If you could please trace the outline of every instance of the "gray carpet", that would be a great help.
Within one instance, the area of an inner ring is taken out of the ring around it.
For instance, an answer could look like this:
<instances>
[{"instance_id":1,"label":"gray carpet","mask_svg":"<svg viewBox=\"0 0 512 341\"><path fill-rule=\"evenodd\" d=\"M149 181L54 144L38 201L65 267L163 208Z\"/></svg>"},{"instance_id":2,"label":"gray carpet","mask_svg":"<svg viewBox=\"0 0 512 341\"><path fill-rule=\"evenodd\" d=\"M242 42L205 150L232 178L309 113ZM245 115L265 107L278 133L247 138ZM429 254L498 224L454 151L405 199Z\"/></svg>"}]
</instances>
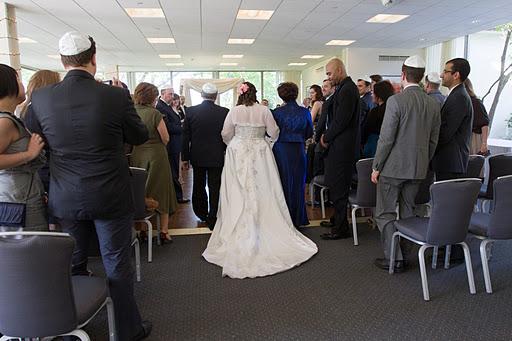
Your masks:
<instances>
[{"instance_id":1,"label":"gray carpet","mask_svg":"<svg viewBox=\"0 0 512 341\"><path fill-rule=\"evenodd\" d=\"M495 293L491 295L485 293L481 266L478 255L478 240L470 242L477 290L477 295L469 295L465 266L459 265L449 270L428 268L431 302L423 302L419 271L416 258L408 272L392 276L372 265L374 258L381 256L378 232L362 228L359 247L353 247L352 240L322 241L319 236L323 229L315 227L304 232L319 245L319 253L303 265L286 272L265 278L238 280L221 277L221 269L204 261L200 256L208 240L207 235L175 237L173 244L154 248L154 261L148 265L143 248L142 282L136 285L136 294L143 317L153 322L154 328L150 340L357 340L512 340L512 242L500 242L495 245L490 268ZM106 316L102 314L86 329L94 340L107 340ZM100 272L101 263L97 261L92 264L93 270Z\"/></svg>"}]
</instances>

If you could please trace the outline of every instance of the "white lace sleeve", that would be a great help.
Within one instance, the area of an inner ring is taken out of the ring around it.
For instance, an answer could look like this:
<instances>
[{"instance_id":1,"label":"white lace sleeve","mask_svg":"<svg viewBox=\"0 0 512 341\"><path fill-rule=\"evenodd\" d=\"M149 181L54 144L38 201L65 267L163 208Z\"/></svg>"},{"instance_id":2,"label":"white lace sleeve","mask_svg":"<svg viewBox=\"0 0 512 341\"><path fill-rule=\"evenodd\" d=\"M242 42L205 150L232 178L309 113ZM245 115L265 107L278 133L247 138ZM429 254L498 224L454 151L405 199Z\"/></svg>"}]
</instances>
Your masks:
<instances>
[{"instance_id":1,"label":"white lace sleeve","mask_svg":"<svg viewBox=\"0 0 512 341\"><path fill-rule=\"evenodd\" d=\"M276 123L272 114L268 108L265 113L264 120L266 128L267 133L269 136L272 144L278 139L280 130Z\"/></svg>"},{"instance_id":2,"label":"white lace sleeve","mask_svg":"<svg viewBox=\"0 0 512 341\"><path fill-rule=\"evenodd\" d=\"M234 136L235 132L235 126L232 118L233 114L233 110L230 110L224 122L223 128L221 133L222 137L223 140L226 145L229 144L229 143Z\"/></svg>"}]
</instances>

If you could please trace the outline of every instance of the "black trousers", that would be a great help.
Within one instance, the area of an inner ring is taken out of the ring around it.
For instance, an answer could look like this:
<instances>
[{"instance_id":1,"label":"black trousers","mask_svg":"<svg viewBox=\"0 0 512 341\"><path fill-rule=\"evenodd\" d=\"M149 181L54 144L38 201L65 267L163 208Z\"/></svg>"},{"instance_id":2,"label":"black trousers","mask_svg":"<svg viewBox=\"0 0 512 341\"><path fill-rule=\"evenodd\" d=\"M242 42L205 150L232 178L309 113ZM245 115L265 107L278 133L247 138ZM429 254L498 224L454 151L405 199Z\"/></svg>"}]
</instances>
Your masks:
<instances>
[{"instance_id":1,"label":"black trousers","mask_svg":"<svg viewBox=\"0 0 512 341\"><path fill-rule=\"evenodd\" d=\"M181 185L179 181L180 153L175 153L171 154L168 154L169 161L171 166L172 178L174 186L177 199L178 200L182 200L183 198L183 193Z\"/></svg>"},{"instance_id":2,"label":"black trousers","mask_svg":"<svg viewBox=\"0 0 512 341\"><path fill-rule=\"evenodd\" d=\"M222 167L198 167L196 165L193 169L193 183L192 204L194 212L199 219L206 221L211 230L215 226L217 215L221 182ZM208 186L208 194L206 190L206 186Z\"/></svg>"},{"instance_id":3,"label":"black trousers","mask_svg":"<svg viewBox=\"0 0 512 341\"><path fill-rule=\"evenodd\" d=\"M141 317L134 296L134 269L131 262L131 249L133 222L133 214L115 219L104 219L80 221L57 219L63 231L68 233L74 238L76 243L72 261L72 275L87 275L87 267L89 244L94 238L95 231L98 238L103 264L109 281L109 291L114 304L116 328L119 340L132 340L141 329Z\"/></svg>"},{"instance_id":4,"label":"black trousers","mask_svg":"<svg viewBox=\"0 0 512 341\"><path fill-rule=\"evenodd\" d=\"M325 163L325 173L327 185L329 188L329 194L334 206L335 211L334 218L334 222L335 226L332 228L337 232L348 232L349 228L347 217L347 208L348 200L352 178L353 166L353 162L334 162L328 159L330 155L328 155Z\"/></svg>"}]
</instances>

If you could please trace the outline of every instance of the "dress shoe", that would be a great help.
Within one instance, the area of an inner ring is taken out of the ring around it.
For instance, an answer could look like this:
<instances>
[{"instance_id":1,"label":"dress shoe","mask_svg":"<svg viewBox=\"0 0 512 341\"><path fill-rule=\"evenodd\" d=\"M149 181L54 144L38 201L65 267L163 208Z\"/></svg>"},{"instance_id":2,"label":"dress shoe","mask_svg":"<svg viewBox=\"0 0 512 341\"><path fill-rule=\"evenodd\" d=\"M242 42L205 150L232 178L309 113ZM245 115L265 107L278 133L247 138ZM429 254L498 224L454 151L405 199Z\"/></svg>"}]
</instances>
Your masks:
<instances>
[{"instance_id":1,"label":"dress shoe","mask_svg":"<svg viewBox=\"0 0 512 341\"><path fill-rule=\"evenodd\" d=\"M177 201L179 204L183 204L191 202L190 201L190 199L177 199Z\"/></svg>"},{"instance_id":2,"label":"dress shoe","mask_svg":"<svg viewBox=\"0 0 512 341\"><path fill-rule=\"evenodd\" d=\"M138 333L134 338L133 341L137 341L145 339L149 337L151 333L152 329L152 323L149 321L142 321L141 325L141 329Z\"/></svg>"},{"instance_id":3,"label":"dress shoe","mask_svg":"<svg viewBox=\"0 0 512 341\"><path fill-rule=\"evenodd\" d=\"M346 239L351 237L351 236L350 232L346 231L331 231L330 233L326 233L321 235L321 238L325 240L331 240Z\"/></svg>"},{"instance_id":4,"label":"dress shoe","mask_svg":"<svg viewBox=\"0 0 512 341\"><path fill-rule=\"evenodd\" d=\"M329 228L334 227L334 223L333 223L330 221L322 221L320 224L321 227L324 227Z\"/></svg>"},{"instance_id":5,"label":"dress shoe","mask_svg":"<svg viewBox=\"0 0 512 341\"><path fill-rule=\"evenodd\" d=\"M383 270L388 271L389 271L389 260L382 258L378 258L374 260L374 265ZM408 267L408 263L405 259L401 261L395 261L395 265L394 270L395 273L400 273L406 271L407 267Z\"/></svg>"}]
</instances>

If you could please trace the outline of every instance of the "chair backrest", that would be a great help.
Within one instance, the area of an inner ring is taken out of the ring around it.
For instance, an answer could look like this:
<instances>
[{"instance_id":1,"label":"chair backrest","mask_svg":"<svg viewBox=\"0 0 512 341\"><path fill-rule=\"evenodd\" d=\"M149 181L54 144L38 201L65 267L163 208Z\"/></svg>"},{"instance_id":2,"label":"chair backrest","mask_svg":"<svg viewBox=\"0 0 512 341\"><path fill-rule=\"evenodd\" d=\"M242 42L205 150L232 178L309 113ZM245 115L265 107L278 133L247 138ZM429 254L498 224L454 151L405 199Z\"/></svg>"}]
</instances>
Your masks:
<instances>
[{"instance_id":1,"label":"chair backrest","mask_svg":"<svg viewBox=\"0 0 512 341\"><path fill-rule=\"evenodd\" d=\"M459 179L436 182L432 185L430 190L432 207L427 234L427 242L434 245L445 245L456 244L463 241L466 237L472 212L478 196L481 185L481 179Z\"/></svg>"},{"instance_id":2,"label":"chair backrest","mask_svg":"<svg viewBox=\"0 0 512 341\"><path fill-rule=\"evenodd\" d=\"M78 323L71 279L71 260L74 247L74 240L67 234L46 232L5 232L0 234L0 272L1 276L0 295L0 333L11 336L26 337L40 337L58 335L75 329ZM22 238L13 238L21 234Z\"/></svg>"},{"instance_id":3,"label":"chair backrest","mask_svg":"<svg viewBox=\"0 0 512 341\"><path fill-rule=\"evenodd\" d=\"M358 183L357 181L356 200L358 205L365 207L376 207L376 186L371 180L372 166L373 162L373 158L368 158L359 160L356 164Z\"/></svg>"},{"instance_id":4,"label":"chair backrest","mask_svg":"<svg viewBox=\"0 0 512 341\"><path fill-rule=\"evenodd\" d=\"M145 169L141 168L130 167L131 175L131 183L133 199L135 209L134 218L136 220L144 218L146 214L145 197L146 190L147 172Z\"/></svg>"},{"instance_id":5,"label":"chair backrest","mask_svg":"<svg viewBox=\"0 0 512 341\"><path fill-rule=\"evenodd\" d=\"M489 164L489 178L487 188L486 197L493 198L493 182L499 177L508 175L512 175L512 154L498 154L488 158Z\"/></svg>"},{"instance_id":6,"label":"chair backrest","mask_svg":"<svg viewBox=\"0 0 512 341\"><path fill-rule=\"evenodd\" d=\"M512 239L512 175L500 177L495 180L493 184L494 188L494 208L491 213L490 224L487 233L488 237L494 239Z\"/></svg>"},{"instance_id":7,"label":"chair backrest","mask_svg":"<svg viewBox=\"0 0 512 341\"><path fill-rule=\"evenodd\" d=\"M415 204L417 205L421 205L426 204L430 202L430 186L433 184L434 180L434 174L435 174L432 170L428 170L426 177L420 184L417 194L415 198Z\"/></svg>"},{"instance_id":8,"label":"chair backrest","mask_svg":"<svg viewBox=\"0 0 512 341\"><path fill-rule=\"evenodd\" d=\"M466 178L481 178L481 174L483 166L485 162L485 157L481 155L470 155L469 157L467 169L466 174L463 176Z\"/></svg>"}]
</instances>

